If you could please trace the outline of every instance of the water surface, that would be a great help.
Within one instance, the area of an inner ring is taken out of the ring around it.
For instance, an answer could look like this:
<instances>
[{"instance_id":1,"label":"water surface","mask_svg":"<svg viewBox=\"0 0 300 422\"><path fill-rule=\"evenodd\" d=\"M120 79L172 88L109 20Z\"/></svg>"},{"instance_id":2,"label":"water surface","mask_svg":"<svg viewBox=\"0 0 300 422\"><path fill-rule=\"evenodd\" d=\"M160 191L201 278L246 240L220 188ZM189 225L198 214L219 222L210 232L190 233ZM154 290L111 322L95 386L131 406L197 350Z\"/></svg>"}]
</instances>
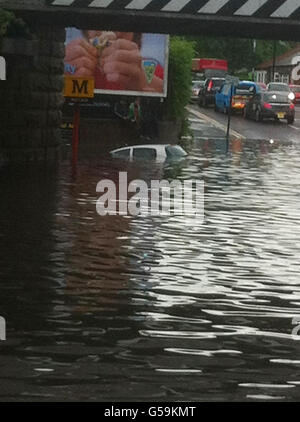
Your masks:
<instances>
[{"instance_id":1,"label":"water surface","mask_svg":"<svg viewBox=\"0 0 300 422\"><path fill-rule=\"evenodd\" d=\"M300 239L300 195L299 191L300 157L299 147L284 142L250 141L234 141L227 156L224 140L205 141L196 138L194 147L186 161L170 165L137 163L113 162L100 155L81 159L75 173L67 161L56 168L34 168L2 169L0 187L0 314L7 320L7 341L0 343L0 401L43 401L206 401L269 400L298 401L300 397L300 340L292 334L294 318L300 318L300 290L299 267ZM98 216L96 212L96 185L101 178L117 179L118 171L127 171L132 178L180 180L195 179L205 181L205 221L185 216L144 217Z\"/></svg>"}]
</instances>

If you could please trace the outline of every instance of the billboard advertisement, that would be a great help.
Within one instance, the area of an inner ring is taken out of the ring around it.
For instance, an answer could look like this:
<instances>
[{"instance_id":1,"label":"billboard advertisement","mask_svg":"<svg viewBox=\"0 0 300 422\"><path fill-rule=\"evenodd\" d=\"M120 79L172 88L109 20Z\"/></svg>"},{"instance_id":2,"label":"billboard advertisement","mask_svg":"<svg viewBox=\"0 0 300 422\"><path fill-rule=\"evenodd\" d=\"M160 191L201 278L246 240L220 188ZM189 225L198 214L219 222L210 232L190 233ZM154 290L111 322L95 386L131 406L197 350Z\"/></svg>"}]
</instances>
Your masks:
<instances>
[{"instance_id":1,"label":"billboard advertisement","mask_svg":"<svg viewBox=\"0 0 300 422\"><path fill-rule=\"evenodd\" d=\"M93 30L80 30L76 28L66 28L66 37L65 75L87 78L93 77L95 81L95 94L107 94L167 97L168 63L169 36L161 34L146 34L127 32L120 32Z\"/></svg>"}]
</instances>

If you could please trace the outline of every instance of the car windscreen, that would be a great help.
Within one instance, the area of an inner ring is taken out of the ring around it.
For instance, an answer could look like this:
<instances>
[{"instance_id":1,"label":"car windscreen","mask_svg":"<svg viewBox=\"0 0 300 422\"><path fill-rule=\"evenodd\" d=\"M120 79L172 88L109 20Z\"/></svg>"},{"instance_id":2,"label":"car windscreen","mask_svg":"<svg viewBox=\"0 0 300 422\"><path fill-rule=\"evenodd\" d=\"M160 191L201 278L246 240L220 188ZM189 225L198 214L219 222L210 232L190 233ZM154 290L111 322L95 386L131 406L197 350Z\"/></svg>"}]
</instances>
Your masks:
<instances>
[{"instance_id":1,"label":"car windscreen","mask_svg":"<svg viewBox=\"0 0 300 422\"><path fill-rule=\"evenodd\" d=\"M144 148L140 147L142 148L134 148L133 151L133 157L139 159L143 159L152 160L156 159L157 155L156 150L153 148Z\"/></svg>"},{"instance_id":2,"label":"car windscreen","mask_svg":"<svg viewBox=\"0 0 300 422\"><path fill-rule=\"evenodd\" d=\"M283 84L269 84L268 90L271 91L285 92L289 92L290 90L288 86Z\"/></svg>"},{"instance_id":3,"label":"car windscreen","mask_svg":"<svg viewBox=\"0 0 300 422\"><path fill-rule=\"evenodd\" d=\"M290 103L290 101L288 98L287 94L273 93L269 93L271 94L265 94L263 99L264 99L265 102L272 103Z\"/></svg>"},{"instance_id":4,"label":"car windscreen","mask_svg":"<svg viewBox=\"0 0 300 422\"><path fill-rule=\"evenodd\" d=\"M130 156L130 149L128 148L126 149L113 152L111 152L112 157L117 158L129 158Z\"/></svg>"},{"instance_id":5,"label":"car windscreen","mask_svg":"<svg viewBox=\"0 0 300 422\"><path fill-rule=\"evenodd\" d=\"M184 157L187 155L185 151L179 146L177 145L173 145L175 146L167 146L165 147L166 153L168 158L177 158Z\"/></svg>"}]
</instances>

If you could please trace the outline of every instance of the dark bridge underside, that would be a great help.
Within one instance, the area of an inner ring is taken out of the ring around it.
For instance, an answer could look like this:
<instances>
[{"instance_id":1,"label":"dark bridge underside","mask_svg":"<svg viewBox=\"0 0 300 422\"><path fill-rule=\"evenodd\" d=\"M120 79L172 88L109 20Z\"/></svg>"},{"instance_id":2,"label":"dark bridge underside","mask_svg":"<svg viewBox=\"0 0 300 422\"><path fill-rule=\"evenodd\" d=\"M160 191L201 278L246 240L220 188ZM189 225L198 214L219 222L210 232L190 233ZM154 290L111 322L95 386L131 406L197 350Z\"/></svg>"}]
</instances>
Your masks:
<instances>
[{"instance_id":1,"label":"dark bridge underside","mask_svg":"<svg viewBox=\"0 0 300 422\"><path fill-rule=\"evenodd\" d=\"M85 29L107 29L127 31L178 34L237 37L275 39L300 41L300 5L290 16L282 18L278 17L266 16L266 12L259 12L271 4L273 8L273 15L276 8L282 7L294 0L277 0L261 1L262 7L250 16L239 16L228 12L229 8L233 10L242 7L248 0L220 0L220 4L224 4L221 9L228 13L214 13L206 14L185 12L185 6L180 12L154 11L149 5L142 10L133 10L126 8L126 4L130 4L130 0L115 0L111 3L123 4L123 7L111 8L87 7L93 0L73 0L73 4L66 6L52 5L56 0L0 0L0 7L13 10L27 20L42 23L65 26L75 26ZM192 0L187 3L194 3L199 8L210 1ZM159 4L163 6L172 0L151 0L156 2L156 10Z\"/></svg>"}]
</instances>

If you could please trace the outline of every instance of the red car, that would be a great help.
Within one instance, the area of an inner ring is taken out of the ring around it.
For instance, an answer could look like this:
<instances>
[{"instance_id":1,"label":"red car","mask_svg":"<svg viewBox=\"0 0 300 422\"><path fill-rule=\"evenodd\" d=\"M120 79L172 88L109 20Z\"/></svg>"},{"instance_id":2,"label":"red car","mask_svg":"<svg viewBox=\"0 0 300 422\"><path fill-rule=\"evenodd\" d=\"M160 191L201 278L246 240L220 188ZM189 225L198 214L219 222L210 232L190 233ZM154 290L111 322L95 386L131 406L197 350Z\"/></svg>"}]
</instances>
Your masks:
<instances>
[{"instance_id":1,"label":"red car","mask_svg":"<svg viewBox=\"0 0 300 422\"><path fill-rule=\"evenodd\" d=\"M291 90L295 95L294 103L299 103L300 101L300 85L292 85L290 84L289 86Z\"/></svg>"}]
</instances>

